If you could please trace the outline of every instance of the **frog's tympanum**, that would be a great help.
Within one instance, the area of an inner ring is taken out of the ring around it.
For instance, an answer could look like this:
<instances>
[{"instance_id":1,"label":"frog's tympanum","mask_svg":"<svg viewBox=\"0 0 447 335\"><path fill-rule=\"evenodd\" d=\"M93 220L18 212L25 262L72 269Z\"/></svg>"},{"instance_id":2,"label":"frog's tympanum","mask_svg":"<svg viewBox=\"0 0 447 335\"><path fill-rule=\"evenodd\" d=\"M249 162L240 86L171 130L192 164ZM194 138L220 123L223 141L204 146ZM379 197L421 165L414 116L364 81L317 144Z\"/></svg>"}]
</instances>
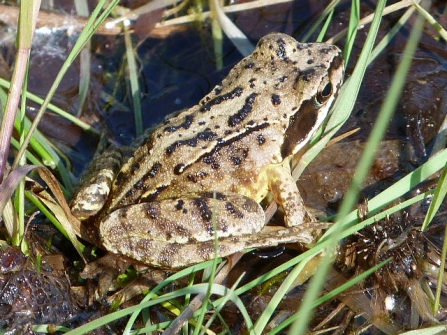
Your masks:
<instances>
[{"instance_id":1,"label":"frog's tympanum","mask_svg":"<svg viewBox=\"0 0 447 335\"><path fill-rule=\"evenodd\" d=\"M104 170L93 179L87 180L88 186L80 189L72 204L73 213L80 218L94 224L98 228L101 245L111 252L127 256L150 265L168 268L180 268L217 257L222 257L252 247L263 247L292 242L311 243L315 234L304 222L306 212L296 184L291 176L290 163L293 156L306 145L327 116L341 86L344 69L341 52L336 46L320 43L299 43L287 34L273 33L261 39L253 53L235 66L224 80L195 106L160 124L115 175L109 170ZM265 215L259 203L265 198L269 191L283 211L285 227L274 229L265 226Z\"/></svg>"}]
</instances>

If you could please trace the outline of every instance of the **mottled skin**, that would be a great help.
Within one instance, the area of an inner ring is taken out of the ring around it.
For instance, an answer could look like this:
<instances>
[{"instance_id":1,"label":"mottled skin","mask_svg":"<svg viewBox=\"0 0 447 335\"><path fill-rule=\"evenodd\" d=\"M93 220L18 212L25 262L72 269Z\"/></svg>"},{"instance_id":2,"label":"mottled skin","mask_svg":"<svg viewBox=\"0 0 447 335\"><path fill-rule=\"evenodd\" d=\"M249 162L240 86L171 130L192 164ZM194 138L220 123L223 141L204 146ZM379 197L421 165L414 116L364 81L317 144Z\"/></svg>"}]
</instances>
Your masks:
<instances>
[{"instance_id":1,"label":"mottled skin","mask_svg":"<svg viewBox=\"0 0 447 335\"><path fill-rule=\"evenodd\" d=\"M92 200L81 202L88 197L80 191L72 206L75 215L92 219L99 226L102 245L111 252L123 254L151 265L172 268L182 267L216 257L214 239L217 234L219 241L217 256L225 256L250 247L259 247L288 242L311 243L314 237L312 230L302 228L305 212L299 191L290 174L290 159L307 143L326 117L342 83L343 61L339 48L326 44L302 44L285 34L273 33L261 39L253 53L234 67L226 78L196 105L161 124L124 165L115 178L110 173L105 179L113 184L109 194L104 182L101 201ZM284 210L286 226L293 228L271 234L264 229L265 217L259 202L271 191L275 200Z\"/></svg>"}]
</instances>

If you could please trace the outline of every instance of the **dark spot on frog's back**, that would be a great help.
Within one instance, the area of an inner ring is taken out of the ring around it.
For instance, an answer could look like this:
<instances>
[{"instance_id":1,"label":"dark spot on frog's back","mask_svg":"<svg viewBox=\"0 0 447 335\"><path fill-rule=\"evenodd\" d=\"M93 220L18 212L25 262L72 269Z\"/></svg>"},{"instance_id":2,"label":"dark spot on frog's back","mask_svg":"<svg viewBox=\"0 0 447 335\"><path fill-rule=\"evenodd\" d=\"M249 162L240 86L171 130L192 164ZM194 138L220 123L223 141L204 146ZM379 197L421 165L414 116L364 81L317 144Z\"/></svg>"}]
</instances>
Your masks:
<instances>
[{"instance_id":1,"label":"dark spot on frog's back","mask_svg":"<svg viewBox=\"0 0 447 335\"><path fill-rule=\"evenodd\" d=\"M200 140L207 141L211 141L217 138L217 134L216 132L208 131L204 131L197 134L197 139Z\"/></svg>"},{"instance_id":2,"label":"dark spot on frog's back","mask_svg":"<svg viewBox=\"0 0 447 335\"><path fill-rule=\"evenodd\" d=\"M189 129L194 120L194 119L193 115L186 115L184 121L184 122L177 126L168 126L163 129L167 132L174 132L181 128L185 129Z\"/></svg>"},{"instance_id":3,"label":"dark spot on frog's back","mask_svg":"<svg viewBox=\"0 0 447 335\"><path fill-rule=\"evenodd\" d=\"M324 54L326 54L330 53L334 51L334 47L329 47L328 45L328 47L320 49L320 52Z\"/></svg>"},{"instance_id":4,"label":"dark spot on frog's back","mask_svg":"<svg viewBox=\"0 0 447 335\"><path fill-rule=\"evenodd\" d=\"M134 185L132 194L128 194L129 197L132 197L132 195L141 194L145 192L149 189L149 185L144 181L147 179L142 178ZM138 189L138 193L137 191ZM127 194L126 195L127 197Z\"/></svg>"},{"instance_id":5,"label":"dark spot on frog's back","mask_svg":"<svg viewBox=\"0 0 447 335\"><path fill-rule=\"evenodd\" d=\"M202 162L206 164L211 164L215 162L215 158L212 156L205 156L202 158Z\"/></svg>"},{"instance_id":6,"label":"dark spot on frog's back","mask_svg":"<svg viewBox=\"0 0 447 335\"><path fill-rule=\"evenodd\" d=\"M162 166L163 165L159 162L155 162L151 168L148 173L146 173L144 177L141 179L150 178L154 178L159 172Z\"/></svg>"},{"instance_id":7,"label":"dark spot on frog's back","mask_svg":"<svg viewBox=\"0 0 447 335\"><path fill-rule=\"evenodd\" d=\"M275 94L272 94L271 99L272 104L275 106L277 106L281 104L281 100L279 95Z\"/></svg>"},{"instance_id":8,"label":"dark spot on frog's back","mask_svg":"<svg viewBox=\"0 0 447 335\"><path fill-rule=\"evenodd\" d=\"M194 174L189 174L187 177L191 182L196 183L200 180L201 180L207 177L209 175L205 172L201 171Z\"/></svg>"},{"instance_id":9,"label":"dark spot on frog's back","mask_svg":"<svg viewBox=\"0 0 447 335\"><path fill-rule=\"evenodd\" d=\"M120 202L121 205L125 205L127 204L125 199L133 199L139 190L139 188L135 187L134 187L126 193L124 199L121 199Z\"/></svg>"},{"instance_id":10,"label":"dark spot on frog's back","mask_svg":"<svg viewBox=\"0 0 447 335\"><path fill-rule=\"evenodd\" d=\"M286 45L285 41L281 38L278 38L276 41L277 45L276 52L277 57L282 60L287 60L288 58L286 50Z\"/></svg>"},{"instance_id":11,"label":"dark spot on frog's back","mask_svg":"<svg viewBox=\"0 0 447 335\"><path fill-rule=\"evenodd\" d=\"M151 151L153 147L153 143L154 141L153 136L148 136L143 142L140 148L142 147L146 148L146 152L150 152ZM158 133L157 138L159 138L159 135L162 135Z\"/></svg>"},{"instance_id":12,"label":"dark spot on frog's back","mask_svg":"<svg viewBox=\"0 0 447 335\"><path fill-rule=\"evenodd\" d=\"M242 212L236 209L234 205L230 202L227 202L225 205L226 208L228 212L238 218L242 219L244 216Z\"/></svg>"},{"instance_id":13,"label":"dark spot on frog's back","mask_svg":"<svg viewBox=\"0 0 447 335\"><path fill-rule=\"evenodd\" d=\"M231 100L242 95L243 91L244 91L242 87L236 87L235 89L230 92L226 93L227 94L218 95L213 99L209 101L200 108L201 113L202 112L206 112L210 110L212 106L221 104L223 102L229 100Z\"/></svg>"},{"instance_id":14,"label":"dark spot on frog's back","mask_svg":"<svg viewBox=\"0 0 447 335\"><path fill-rule=\"evenodd\" d=\"M255 88L255 86L256 78L252 78L249 80L250 86L250 88Z\"/></svg>"},{"instance_id":15,"label":"dark spot on frog's back","mask_svg":"<svg viewBox=\"0 0 447 335\"><path fill-rule=\"evenodd\" d=\"M210 207L208 205L208 199L204 198L197 198L195 199L194 200L194 205L198 208L201 218L206 222L210 222L212 218L212 211Z\"/></svg>"},{"instance_id":16,"label":"dark spot on frog's back","mask_svg":"<svg viewBox=\"0 0 447 335\"><path fill-rule=\"evenodd\" d=\"M315 69L311 68L304 70L299 72L299 75L298 75L294 84L294 88L296 89L297 85L298 84L300 80L302 80L306 82L309 82L311 78L315 76Z\"/></svg>"},{"instance_id":17,"label":"dark spot on frog's back","mask_svg":"<svg viewBox=\"0 0 447 335\"><path fill-rule=\"evenodd\" d=\"M132 164L131 169L133 173L137 173L139 171L140 167L140 163L137 161L136 161Z\"/></svg>"},{"instance_id":18,"label":"dark spot on frog's back","mask_svg":"<svg viewBox=\"0 0 447 335\"><path fill-rule=\"evenodd\" d=\"M196 137L191 138L183 140L180 140L176 141L170 145L166 148L166 154L168 155L172 155L176 149L182 146L197 147L199 141L212 141L216 139L217 137L217 133L212 131L202 131L204 132L199 132Z\"/></svg>"},{"instance_id":19,"label":"dark spot on frog's back","mask_svg":"<svg viewBox=\"0 0 447 335\"><path fill-rule=\"evenodd\" d=\"M176 141L166 148L166 153L167 155L171 155L176 149L182 146L186 145L190 147L196 147L197 145L197 138L190 138L192 139L182 140Z\"/></svg>"},{"instance_id":20,"label":"dark spot on frog's back","mask_svg":"<svg viewBox=\"0 0 447 335\"><path fill-rule=\"evenodd\" d=\"M243 159L241 157L237 156L231 156L231 159L234 165L240 165L242 163Z\"/></svg>"},{"instance_id":21,"label":"dark spot on frog's back","mask_svg":"<svg viewBox=\"0 0 447 335\"><path fill-rule=\"evenodd\" d=\"M144 207L144 212L147 217L153 220L157 219L159 215L159 209L154 205L156 204L146 203Z\"/></svg>"},{"instance_id":22,"label":"dark spot on frog's back","mask_svg":"<svg viewBox=\"0 0 447 335\"><path fill-rule=\"evenodd\" d=\"M257 141L258 145L263 145L266 141L265 137L261 134L260 133L257 137Z\"/></svg>"},{"instance_id":23,"label":"dark spot on frog's back","mask_svg":"<svg viewBox=\"0 0 447 335\"><path fill-rule=\"evenodd\" d=\"M185 203L182 199L180 199L177 201L177 205L176 203L175 207L177 210L182 210Z\"/></svg>"},{"instance_id":24,"label":"dark spot on frog's back","mask_svg":"<svg viewBox=\"0 0 447 335\"><path fill-rule=\"evenodd\" d=\"M220 86L216 86L214 90L214 93L217 95L221 94L222 90L222 87Z\"/></svg>"},{"instance_id":25,"label":"dark spot on frog's back","mask_svg":"<svg viewBox=\"0 0 447 335\"><path fill-rule=\"evenodd\" d=\"M179 175L183 173L184 171L184 169L186 165L182 163L178 164L174 167L174 173L175 175Z\"/></svg>"},{"instance_id":26,"label":"dark spot on frog's back","mask_svg":"<svg viewBox=\"0 0 447 335\"><path fill-rule=\"evenodd\" d=\"M247 118L248 115L252 112L253 106L258 95L257 93L251 93L246 99L244 104L241 109L234 114L229 117L228 120L228 125L231 127L238 125Z\"/></svg>"}]
</instances>

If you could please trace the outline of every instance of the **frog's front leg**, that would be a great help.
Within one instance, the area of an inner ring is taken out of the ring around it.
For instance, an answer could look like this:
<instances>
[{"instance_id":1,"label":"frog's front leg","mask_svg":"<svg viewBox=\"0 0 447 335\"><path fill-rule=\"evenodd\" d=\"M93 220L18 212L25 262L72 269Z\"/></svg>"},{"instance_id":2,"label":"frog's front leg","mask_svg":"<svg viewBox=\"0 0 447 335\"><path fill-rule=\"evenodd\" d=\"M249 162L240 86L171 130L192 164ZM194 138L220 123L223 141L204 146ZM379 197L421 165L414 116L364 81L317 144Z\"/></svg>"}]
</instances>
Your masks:
<instances>
[{"instance_id":1,"label":"frog's front leg","mask_svg":"<svg viewBox=\"0 0 447 335\"><path fill-rule=\"evenodd\" d=\"M94 215L104 206L111 189L114 180L123 163L127 147L119 148L114 146L109 148L93 161L84 173L79 185L77 191L72 198L70 207L73 214L79 219L85 219Z\"/></svg>"},{"instance_id":2,"label":"frog's front leg","mask_svg":"<svg viewBox=\"0 0 447 335\"><path fill-rule=\"evenodd\" d=\"M284 212L284 222L287 227L294 227L304 225L306 215L311 219L313 219L311 215L306 211L303 200L301 196L295 181L292 177L288 161L286 161L281 164L269 166L266 171L269 181L269 188L273 196L276 203L281 206ZM300 235L302 239L301 241L306 244L312 243L315 239L317 232L312 229L303 230Z\"/></svg>"},{"instance_id":3,"label":"frog's front leg","mask_svg":"<svg viewBox=\"0 0 447 335\"><path fill-rule=\"evenodd\" d=\"M212 259L216 257L223 257L245 249L245 243L234 244L230 242L233 238L239 240L252 239L263 228L265 218L263 210L257 202L247 197L235 194L227 194L208 192L187 194L175 199L165 199L158 201L131 205L114 211L100 222L100 235L104 247L111 252L124 255L147 264L167 268L178 268ZM217 253L214 243L215 237L219 238Z\"/></svg>"}]
</instances>

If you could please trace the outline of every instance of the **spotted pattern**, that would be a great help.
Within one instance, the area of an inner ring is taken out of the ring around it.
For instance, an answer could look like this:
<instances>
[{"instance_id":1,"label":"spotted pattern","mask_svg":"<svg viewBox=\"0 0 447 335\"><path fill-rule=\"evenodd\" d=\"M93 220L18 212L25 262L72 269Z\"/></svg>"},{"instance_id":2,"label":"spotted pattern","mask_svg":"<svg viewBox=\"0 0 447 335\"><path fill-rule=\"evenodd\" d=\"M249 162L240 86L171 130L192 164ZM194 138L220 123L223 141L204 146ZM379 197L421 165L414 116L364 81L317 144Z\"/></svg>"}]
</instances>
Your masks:
<instances>
[{"instance_id":1,"label":"spotted pattern","mask_svg":"<svg viewBox=\"0 0 447 335\"><path fill-rule=\"evenodd\" d=\"M211 109L214 105L218 105L229 100L232 100L236 98L241 96L244 91L242 87L236 87L235 89L228 93L219 95L215 98L211 100L201 107L200 111L202 112L206 112L211 110Z\"/></svg>"}]
</instances>

